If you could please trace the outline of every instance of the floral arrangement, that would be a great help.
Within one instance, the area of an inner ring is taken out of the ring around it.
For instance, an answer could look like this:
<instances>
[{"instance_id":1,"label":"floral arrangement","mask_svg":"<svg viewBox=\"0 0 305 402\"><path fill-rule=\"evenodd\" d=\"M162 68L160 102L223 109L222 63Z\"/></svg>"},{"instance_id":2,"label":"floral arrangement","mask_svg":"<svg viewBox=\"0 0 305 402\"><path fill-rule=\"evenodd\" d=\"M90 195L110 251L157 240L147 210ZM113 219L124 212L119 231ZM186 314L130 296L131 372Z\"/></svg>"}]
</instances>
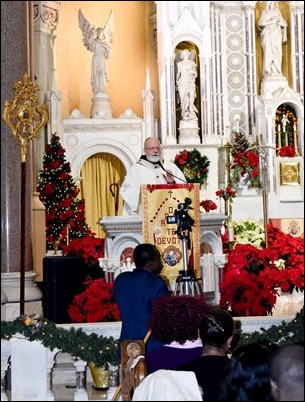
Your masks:
<instances>
[{"instance_id":1,"label":"floral arrangement","mask_svg":"<svg viewBox=\"0 0 305 402\"><path fill-rule=\"evenodd\" d=\"M294 157L296 155L295 148L289 145L287 146L285 146L281 147L278 153L278 156L283 157Z\"/></svg>"},{"instance_id":2,"label":"floral arrangement","mask_svg":"<svg viewBox=\"0 0 305 402\"><path fill-rule=\"evenodd\" d=\"M119 309L114 297L113 284L105 282L104 278L98 278L100 279L90 280L83 283L87 287L82 293L75 295L68 309L68 313L72 321L81 323L82 322L94 322L119 321L120 319Z\"/></svg>"},{"instance_id":3,"label":"floral arrangement","mask_svg":"<svg viewBox=\"0 0 305 402\"><path fill-rule=\"evenodd\" d=\"M180 169L183 173L188 183L199 183L200 185L204 184L207 179L208 175L210 162L207 156L201 154L195 147L192 151L188 151L185 149L175 156L174 162Z\"/></svg>"},{"instance_id":4,"label":"floral arrangement","mask_svg":"<svg viewBox=\"0 0 305 402\"><path fill-rule=\"evenodd\" d=\"M221 198L225 201L233 202L233 198L237 197L236 196L236 191L231 188L227 186L225 189L218 189L215 194L220 198Z\"/></svg>"},{"instance_id":5,"label":"floral arrangement","mask_svg":"<svg viewBox=\"0 0 305 402\"><path fill-rule=\"evenodd\" d=\"M86 264L92 264L99 263L99 258L104 257L104 238L96 238L93 236L87 236L82 238L72 239L68 245L62 245L62 254L65 256L80 256L84 258Z\"/></svg>"},{"instance_id":6,"label":"floral arrangement","mask_svg":"<svg viewBox=\"0 0 305 402\"><path fill-rule=\"evenodd\" d=\"M66 329L57 327L55 323L38 315L36 316L32 315L28 316L23 315L12 321L1 321L1 340L9 340L18 334L22 334L30 341L40 341L44 347L48 348L52 351L56 348L60 350L64 353L68 353L74 358L89 362L92 361L98 366L106 366L107 369L109 364L118 365L119 363L117 356L118 342L111 337L105 337L94 333L87 335L81 328L77 329L73 327Z\"/></svg>"},{"instance_id":7,"label":"floral arrangement","mask_svg":"<svg viewBox=\"0 0 305 402\"><path fill-rule=\"evenodd\" d=\"M205 210L206 213L211 212L209 211L217 209L217 205L211 200L205 199L207 200L202 200L199 205L201 207Z\"/></svg>"},{"instance_id":8,"label":"floral arrangement","mask_svg":"<svg viewBox=\"0 0 305 402\"><path fill-rule=\"evenodd\" d=\"M224 278L220 285L220 307L231 310L235 314L239 316L251 316L272 314L272 310L276 302L277 287L280 287L282 291L292 293L293 290L304 291L304 269L303 265L304 257L304 246L303 239L286 234L278 229L268 225L268 249L264 248L264 243L261 239L257 240L257 245L236 243L231 250L228 244L224 244L224 249L228 254L227 262L224 268ZM262 235L262 228L258 225L254 226L252 222L247 225L250 229L248 235L244 235L243 238L251 237L251 233L259 228L259 235ZM238 226L234 223L234 228L238 232ZM222 240L227 241L227 234ZM242 226L247 227L245 221ZM238 240L237 236L234 240Z\"/></svg>"},{"instance_id":9,"label":"floral arrangement","mask_svg":"<svg viewBox=\"0 0 305 402\"><path fill-rule=\"evenodd\" d=\"M231 178L233 183L239 183L241 178L242 177L245 184L251 184L252 187L260 187L259 172L259 153L255 143L250 144L244 135L240 133L235 133L233 143L231 147L231 154L233 161L231 165L231 169L232 173Z\"/></svg>"},{"instance_id":10,"label":"floral arrangement","mask_svg":"<svg viewBox=\"0 0 305 402\"><path fill-rule=\"evenodd\" d=\"M232 221L233 229L234 227L235 242L239 244L250 244L260 249L264 247L265 243L265 232L264 225L252 219L245 219L238 221Z\"/></svg>"}]
</instances>

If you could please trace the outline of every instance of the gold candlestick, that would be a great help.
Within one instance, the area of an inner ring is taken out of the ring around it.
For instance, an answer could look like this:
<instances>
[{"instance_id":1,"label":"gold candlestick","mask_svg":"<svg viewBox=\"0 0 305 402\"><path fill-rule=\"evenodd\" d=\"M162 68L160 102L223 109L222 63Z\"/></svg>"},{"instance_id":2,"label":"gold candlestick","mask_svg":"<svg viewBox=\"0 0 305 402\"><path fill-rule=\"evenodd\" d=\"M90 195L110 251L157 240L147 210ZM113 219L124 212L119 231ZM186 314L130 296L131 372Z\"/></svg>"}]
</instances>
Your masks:
<instances>
[{"instance_id":1,"label":"gold candlestick","mask_svg":"<svg viewBox=\"0 0 305 402\"><path fill-rule=\"evenodd\" d=\"M294 142L295 156L299 156L298 148L297 139L297 135L296 124L294 124L293 128Z\"/></svg>"},{"instance_id":2,"label":"gold candlestick","mask_svg":"<svg viewBox=\"0 0 305 402\"><path fill-rule=\"evenodd\" d=\"M67 230L66 237L66 243L68 247L69 245L69 233L70 227L69 223L66 227L66 232Z\"/></svg>"}]
</instances>

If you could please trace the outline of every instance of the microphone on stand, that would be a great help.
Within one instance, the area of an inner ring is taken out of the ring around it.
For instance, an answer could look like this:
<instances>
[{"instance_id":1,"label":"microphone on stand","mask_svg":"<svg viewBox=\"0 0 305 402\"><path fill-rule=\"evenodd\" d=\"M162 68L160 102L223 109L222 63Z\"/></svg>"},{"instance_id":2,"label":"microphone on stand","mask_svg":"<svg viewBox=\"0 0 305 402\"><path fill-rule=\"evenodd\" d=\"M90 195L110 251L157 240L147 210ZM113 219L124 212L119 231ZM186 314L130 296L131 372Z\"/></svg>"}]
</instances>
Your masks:
<instances>
[{"instance_id":1,"label":"microphone on stand","mask_svg":"<svg viewBox=\"0 0 305 402\"><path fill-rule=\"evenodd\" d=\"M158 163L162 169L163 170L168 174L169 174L175 178L181 181L183 181L183 182L188 184L188 182L186 180L182 179L177 176L173 174L168 172L164 167L160 161Z\"/></svg>"}]
</instances>

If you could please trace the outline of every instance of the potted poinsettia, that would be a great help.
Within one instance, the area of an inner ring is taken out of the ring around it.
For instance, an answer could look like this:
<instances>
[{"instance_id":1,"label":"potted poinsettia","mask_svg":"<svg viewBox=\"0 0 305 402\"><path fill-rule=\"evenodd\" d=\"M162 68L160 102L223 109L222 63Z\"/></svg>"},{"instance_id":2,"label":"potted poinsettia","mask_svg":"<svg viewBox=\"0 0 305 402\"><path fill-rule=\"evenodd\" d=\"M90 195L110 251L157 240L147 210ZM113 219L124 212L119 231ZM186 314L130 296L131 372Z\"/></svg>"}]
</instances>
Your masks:
<instances>
[{"instance_id":1,"label":"potted poinsettia","mask_svg":"<svg viewBox=\"0 0 305 402\"><path fill-rule=\"evenodd\" d=\"M74 256L83 257L88 269L87 278L90 279L98 278L104 275L102 268L99 265L99 258L104 258L104 244L105 240L102 238L97 238L93 235L89 235L84 237L72 239L68 245L62 245L62 252L63 256Z\"/></svg>"},{"instance_id":2,"label":"potted poinsettia","mask_svg":"<svg viewBox=\"0 0 305 402\"><path fill-rule=\"evenodd\" d=\"M74 239L67 245L63 245L63 256L79 256L83 257L88 267L88 271L87 276L88 280L83 283L84 289L80 294L75 295L68 309L68 314L73 322L88 322L116 321L120 320L118 307L115 301L112 283L108 283L105 279L105 273L99 265L99 259L104 257L104 239L91 236Z\"/></svg>"},{"instance_id":3,"label":"potted poinsettia","mask_svg":"<svg viewBox=\"0 0 305 402\"><path fill-rule=\"evenodd\" d=\"M81 323L82 322L94 322L119 321L120 319L119 309L114 297L113 284L111 283L107 283L104 278L95 279L84 282L85 289L82 293L75 295L68 309L68 313L72 321Z\"/></svg>"},{"instance_id":4,"label":"potted poinsettia","mask_svg":"<svg viewBox=\"0 0 305 402\"><path fill-rule=\"evenodd\" d=\"M237 239L242 238L244 242L248 235L241 236L241 228L233 220L233 225L236 229L235 244L233 248L229 248L227 234L223 235L224 247L224 251L227 252L227 262L224 268L224 278L220 283L220 307L231 310L236 316L246 316L265 315L272 314L272 310L276 303L277 289L279 286L283 292L304 291L304 269L303 265L304 257L304 244L303 239L286 234L278 229L268 225L268 247L266 250L263 238L260 235L262 231L262 227L258 224L256 229L253 221L248 224L244 223L244 227L248 227L251 234L256 233L259 237L255 244L243 243L239 243Z\"/></svg>"},{"instance_id":5,"label":"potted poinsettia","mask_svg":"<svg viewBox=\"0 0 305 402\"><path fill-rule=\"evenodd\" d=\"M217 206L215 202L211 200L207 199L205 199L200 202L199 206L203 208L206 213L211 212L209 211L213 210L217 209Z\"/></svg>"}]
</instances>

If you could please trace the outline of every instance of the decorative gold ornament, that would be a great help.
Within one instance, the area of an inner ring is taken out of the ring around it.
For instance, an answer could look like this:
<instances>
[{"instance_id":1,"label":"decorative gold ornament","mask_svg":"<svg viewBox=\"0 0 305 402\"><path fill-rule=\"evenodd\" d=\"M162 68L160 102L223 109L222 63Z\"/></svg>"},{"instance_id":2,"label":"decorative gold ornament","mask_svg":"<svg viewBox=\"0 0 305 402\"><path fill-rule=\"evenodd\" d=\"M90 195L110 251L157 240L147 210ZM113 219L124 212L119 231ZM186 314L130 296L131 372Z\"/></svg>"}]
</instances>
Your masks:
<instances>
[{"instance_id":1,"label":"decorative gold ornament","mask_svg":"<svg viewBox=\"0 0 305 402\"><path fill-rule=\"evenodd\" d=\"M25 73L22 80L14 83L12 87L15 92L14 98L9 101L5 101L5 107L2 117L4 121L12 131L13 136L20 141L21 162L25 164L27 155L29 141L35 138L40 129L44 127L48 120L48 113L46 104L39 105L36 93L39 89L39 86L30 81L30 77Z\"/></svg>"}]
</instances>

